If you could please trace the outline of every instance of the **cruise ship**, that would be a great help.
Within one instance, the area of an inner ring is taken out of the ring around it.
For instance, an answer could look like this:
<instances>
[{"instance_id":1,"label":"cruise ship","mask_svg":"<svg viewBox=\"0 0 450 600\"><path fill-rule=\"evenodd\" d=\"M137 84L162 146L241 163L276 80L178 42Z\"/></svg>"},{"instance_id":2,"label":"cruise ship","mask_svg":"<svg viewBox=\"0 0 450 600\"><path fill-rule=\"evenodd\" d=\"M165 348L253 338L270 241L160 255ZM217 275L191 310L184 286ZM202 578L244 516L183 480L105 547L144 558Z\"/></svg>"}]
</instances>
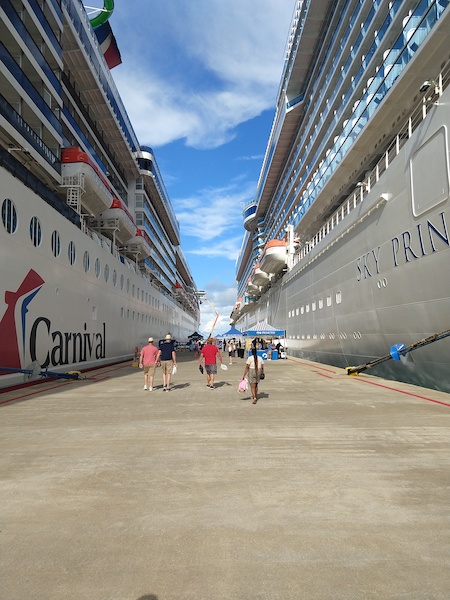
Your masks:
<instances>
[{"instance_id":1,"label":"cruise ship","mask_svg":"<svg viewBox=\"0 0 450 600\"><path fill-rule=\"evenodd\" d=\"M371 368L371 374L450 392L450 206L449 202L450 54L450 11L448 0L303 0L295 3L274 118L254 198L243 209L245 232L236 266L238 296L230 320L240 330L249 330L262 322L285 331L285 345L290 356L324 362L356 373L355 366Z\"/></svg>"},{"instance_id":2,"label":"cruise ship","mask_svg":"<svg viewBox=\"0 0 450 600\"><path fill-rule=\"evenodd\" d=\"M157 340L169 335L181 342L198 329L200 314L196 285L180 244L180 228L151 147L140 145L116 87L110 69L120 63L120 56L108 19L113 10L113 1L109 0L100 14L90 16L80 0L2 0L0 7L0 202L1 212L0 235L1 286L0 325L0 388L23 382L23 370L60 373L83 370L128 359L151 335Z\"/></svg>"}]
</instances>

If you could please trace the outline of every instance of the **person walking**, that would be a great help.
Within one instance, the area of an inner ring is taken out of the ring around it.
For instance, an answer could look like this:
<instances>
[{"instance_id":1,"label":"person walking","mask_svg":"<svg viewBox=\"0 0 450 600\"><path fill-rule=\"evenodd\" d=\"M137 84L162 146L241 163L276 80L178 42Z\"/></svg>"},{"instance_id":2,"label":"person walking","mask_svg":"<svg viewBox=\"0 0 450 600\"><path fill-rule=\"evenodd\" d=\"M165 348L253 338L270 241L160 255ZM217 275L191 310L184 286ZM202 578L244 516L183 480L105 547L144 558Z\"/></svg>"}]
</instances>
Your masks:
<instances>
[{"instance_id":1,"label":"person walking","mask_svg":"<svg viewBox=\"0 0 450 600\"><path fill-rule=\"evenodd\" d=\"M207 387L211 389L215 389L214 382L214 377L217 372L217 357L222 365L223 363L221 351L218 348L213 342L212 338L208 338L206 343L203 347L200 354L198 365L201 366L202 361L203 359L205 367L207 382Z\"/></svg>"},{"instance_id":2,"label":"person walking","mask_svg":"<svg viewBox=\"0 0 450 600\"><path fill-rule=\"evenodd\" d=\"M163 391L169 392L172 372L177 363L175 348L175 340L172 340L171 335L169 334L164 338L166 339L159 342L160 353L161 352L160 358L162 370L163 382Z\"/></svg>"},{"instance_id":3,"label":"person walking","mask_svg":"<svg viewBox=\"0 0 450 600\"><path fill-rule=\"evenodd\" d=\"M265 378L264 367L264 363L262 358L257 355L257 351L255 347L252 347L251 351L251 355L247 359L243 377L244 380L248 374L248 379L250 386L252 394L253 402L251 403L256 404L258 400L258 384L260 380Z\"/></svg>"},{"instance_id":4,"label":"person walking","mask_svg":"<svg viewBox=\"0 0 450 600\"><path fill-rule=\"evenodd\" d=\"M234 345L232 340L230 339L228 342L228 348L229 364L232 365L232 359L234 351Z\"/></svg>"},{"instance_id":5,"label":"person walking","mask_svg":"<svg viewBox=\"0 0 450 600\"><path fill-rule=\"evenodd\" d=\"M152 391L153 389L154 378L156 367L159 363L160 354L160 350L154 345L152 336L148 340L148 344L141 349L139 360L139 367L144 369L144 390L148 391Z\"/></svg>"}]
</instances>

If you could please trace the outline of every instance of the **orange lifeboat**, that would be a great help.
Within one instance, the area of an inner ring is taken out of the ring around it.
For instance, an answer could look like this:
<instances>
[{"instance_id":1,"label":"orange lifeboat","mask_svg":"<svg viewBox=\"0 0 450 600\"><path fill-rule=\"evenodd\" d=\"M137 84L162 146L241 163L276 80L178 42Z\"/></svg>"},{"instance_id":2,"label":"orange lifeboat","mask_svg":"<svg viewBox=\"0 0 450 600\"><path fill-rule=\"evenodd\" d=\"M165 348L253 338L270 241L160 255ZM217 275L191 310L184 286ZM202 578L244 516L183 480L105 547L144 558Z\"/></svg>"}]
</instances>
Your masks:
<instances>
[{"instance_id":1,"label":"orange lifeboat","mask_svg":"<svg viewBox=\"0 0 450 600\"><path fill-rule=\"evenodd\" d=\"M265 246L262 254L260 258L260 269L269 274L275 274L280 272L284 269L287 260L286 241L275 239L268 242Z\"/></svg>"},{"instance_id":2,"label":"orange lifeboat","mask_svg":"<svg viewBox=\"0 0 450 600\"><path fill-rule=\"evenodd\" d=\"M72 147L63 149L61 158L63 185L67 187L80 187L84 190L81 196L81 203L89 214L96 216L110 208L113 202L113 195L110 184L105 176L98 167L89 157L86 152L84 152L78 147Z\"/></svg>"}]
</instances>

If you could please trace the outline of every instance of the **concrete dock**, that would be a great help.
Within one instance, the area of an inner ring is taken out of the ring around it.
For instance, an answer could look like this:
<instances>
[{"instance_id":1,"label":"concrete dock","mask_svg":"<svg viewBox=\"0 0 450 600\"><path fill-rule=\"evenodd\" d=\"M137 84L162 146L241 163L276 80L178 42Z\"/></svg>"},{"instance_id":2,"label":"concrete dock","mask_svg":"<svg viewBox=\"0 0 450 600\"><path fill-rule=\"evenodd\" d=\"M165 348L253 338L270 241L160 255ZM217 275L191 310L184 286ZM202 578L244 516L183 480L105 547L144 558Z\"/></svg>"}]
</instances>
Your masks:
<instances>
[{"instance_id":1,"label":"concrete dock","mask_svg":"<svg viewBox=\"0 0 450 600\"><path fill-rule=\"evenodd\" d=\"M179 354L179 366L170 393L163 392L160 372L153 392L143 391L143 372L127 363L86 373L87 379L74 382L58 380L0 394L1 442L1 600L448 600L450 596L450 395L369 376L349 377L340 369L296 359L266 362L266 379L260 385L260 401L253 406L249 394L236 391L244 370L244 361L236 358L227 371L219 371L215 390L209 390L192 354Z\"/></svg>"}]
</instances>

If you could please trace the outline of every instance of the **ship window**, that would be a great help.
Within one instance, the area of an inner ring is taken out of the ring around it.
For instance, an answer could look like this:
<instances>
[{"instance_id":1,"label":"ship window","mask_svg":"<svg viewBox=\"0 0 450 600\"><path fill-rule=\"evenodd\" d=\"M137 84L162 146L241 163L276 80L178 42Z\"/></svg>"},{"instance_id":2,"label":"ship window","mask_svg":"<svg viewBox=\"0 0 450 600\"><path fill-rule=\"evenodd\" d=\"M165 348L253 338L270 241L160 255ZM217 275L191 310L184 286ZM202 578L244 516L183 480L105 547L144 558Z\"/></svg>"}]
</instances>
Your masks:
<instances>
[{"instance_id":1,"label":"ship window","mask_svg":"<svg viewBox=\"0 0 450 600\"><path fill-rule=\"evenodd\" d=\"M310 309L310 307L309 302L306 306L306 313L309 313Z\"/></svg>"},{"instance_id":2,"label":"ship window","mask_svg":"<svg viewBox=\"0 0 450 600\"><path fill-rule=\"evenodd\" d=\"M73 241L71 241L68 246L68 255L69 261L71 265L74 265L76 261L76 249L75 245Z\"/></svg>"},{"instance_id":3,"label":"ship window","mask_svg":"<svg viewBox=\"0 0 450 600\"><path fill-rule=\"evenodd\" d=\"M5 228L8 233L13 234L17 231L17 212L14 203L8 198L3 201L2 206L2 221Z\"/></svg>"},{"instance_id":4,"label":"ship window","mask_svg":"<svg viewBox=\"0 0 450 600\"><path fill-rule=\"evenodd\" d=\"M85 251L83 257L83 263L84 269L86 273L89 272L90 268L90 259L89 252L87 251Z\"/></svg>"},{"instance_id":5,"label":"ship window","mask_svg":"<svg viewBox=\"0 0 450 600\"><path fill-rule=\"evenodd\" d=\"M98 279L100 276L101 269L100 262L99 258L96 258L95 263L95 275Z\"/></svg>"},{"instance_id":6,"label":"ship window","mask_svg":"<svg viewBox=\"0 0 450 600\"><path fill-rule=\"evenodd\" d=\"M130 317L130 311L131 310L127 309L127 319L131 318Z\"/></svg>"},{"instance_id":7,"label":"ship window","mask_svg":"<svg viewBox=\"0 0 450 600\"><path fill-rule=\"evenodd\" d=\"M316 309L316 302L314 302L316 301L312 302L312 311L315 311Z\"/></svg>"},{"instance_id":8,"label":"ship window","mask_svg":"<svg viewBox=\"0 0 450 600\"><path fill-rule=\"evenodd\" d=\"M331 295L328 295L327 298L327 305L329 308L332 304L332 299Z\"/></svg>"},{"instance_id":9,"label":"ship window","mask_svg":"<svg viewBox=\"0 0 450 600\"><path fill-rule=\"evenodd\" d=\"M124 309L125 308L121 307L121 318L124 318Z\"/></svg>"},{"instance_id":10,"label":"ship window","mask_svg":"<svg viewBox=\"0 0 450 600\"><path fill-rule=\"evenodd\" d=\"M42 240L42 232L40 222L37 217L32 217L30 224L30 237L32 242L35 247L40 247Z\"/></svg>"},{"instance_id":11,"label":"ship window","mask_svg":"<svg viewBox=\"0 0 450 600\"><path fill-rule=\"evenodd\" d=\"M126 285L126 292L129 293L130 289L130 282L129 278L127 278Z\"/></svg>"},{"instance_id":12,"label":"ship window","mask_svg":"<svg viewBox=\"0 0 450 600\"><path fill-rule=\"evenodd\" d=\"M304 312L304 306L301 306L300 311L300 312L303 316Z\"/></svg>"},{"instance_id":13,"label":"ship window","mask_svg":"<svg viewBox=\"0 0 450 600\"><path fill-rule=\"evenodd\" d=\"M48 90L44 88L43 91L43 98L45 103L51 108L52 104L52 99L51 95Z\"/></svg>"},{"instance_id":14,"label":"ship window","mask_svg":"<svg viewBox=\"0 0 450 600\"><path fill-rule=\"evenodd\" d=\"M336 304L340 304L342 301L341 292L339 291L340 292L336 292Z\"/></svg>"},{"instance_id":15,"label":"ship window","mask_svg":"<svg viewBox=\"0 0 450 600\"><path fill-rule=\"evenodd\" d=\"M123 290L124 286L124 277L122 273L120 276L120 289Z\"/></svg>"},{"instance_id":16,"label":"ship window","mask_svg":"<svg viewBox=\"0 0 450 600\"><path fill-rule=\"evenodd\" d=\"M140 293L140 289L141 288L137 287L137 298L139 301Z\"/></svg>"},{"instance_id":17,"label":"ship window","mask_svg":"<svg viewBox=\"0 0 450 600\"><path fill-rule=\"evenodd\" d=\"M117 284L117 272L114 268L113 273L113 284L115 288Z\"/></svg>"},{"instance_id":18,"label":"ship window","mask_svg":"<svg viewBox=\"0 0 450 600\"><path fill-rule=\"evenodd\" d=\"M109 281L110 273L109 265L107 263L104 268L104 277L106 282L108 282Z\"/></svg>"},{"instance_id":19,"label":"ship window","mask_svg":"<svg viewBox=\"0 0 450 600\"><path fill-rule=\"evenodd\" d=\"M132 296L134 299L135 295L135 286L133 283L132 288Z\"/></svg>"},{"instance_id":20,"label":"ship window","mask_svg":"<svg viewBox=\"0 0 450 600\"><path fill-rule=\"evenodd\" d=\"M319 309L322 309L324 304L323 302L323 298L320 298L318 302Z\"/></svg>"},{"instance_id":21,"label":"ship window","mask_svg":"<svg viewBox=\"0 0 450 600\"><path fill-rule=\"evenodd\" d=\"M61 253L61 244L60 237L59 233L55 230L52 234L51 241L51 246L54 257L59 257Z\"/></svg>"},{"instance_id":22,"label":"ship window","mask_svg":"<svg viewBox=\"0 0 450 600\"><path fill-rule=\"evenodd\" d=\"M299 314L299 309L297 306L296 311L296 316L300 315Z\"/></svg>"}]
</instances>

